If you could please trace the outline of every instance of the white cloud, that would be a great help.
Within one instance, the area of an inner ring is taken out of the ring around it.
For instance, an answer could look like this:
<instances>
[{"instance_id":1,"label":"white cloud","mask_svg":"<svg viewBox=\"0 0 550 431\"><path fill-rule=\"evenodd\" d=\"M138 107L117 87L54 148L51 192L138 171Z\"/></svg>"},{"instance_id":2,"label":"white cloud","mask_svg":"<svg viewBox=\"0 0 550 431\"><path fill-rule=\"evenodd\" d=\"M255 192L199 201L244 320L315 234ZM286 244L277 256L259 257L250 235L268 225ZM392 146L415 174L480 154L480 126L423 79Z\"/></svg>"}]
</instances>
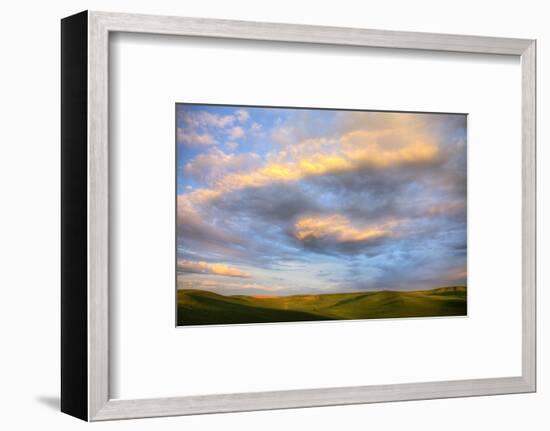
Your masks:
<instances>
[{"instance_id":1,"label":"white cloud","mask_svg":"<svg viewBox=\"0 0 550 431\"><path fill-rule=\"evenodd\" d=\"M261 161L259 156L255 153L227 154L215 147L207 152L199 155L184 165L184 173L200 181L211 183L228 174L234 172L246 171L259 165Z\"/></svg>"},{"instance_id":2,"label":"white cloud","mask_svg":"<svg viewBox=\"0 0 550 431\"><path fill-rule=\"evenodd\" d=\"M228 130L228 135L229 135L231 139L239 139L243 137L244 137L245 133L242 127L237 126Z\"/></svg>"},{"instance_id":3,"label":"white cloud","mask_svg":"<svg viewBox=\"0 0 550 431\"><path fill-rule=\"evenodd\" d=\"M271 136L273 141L283 146L294 144L296 141L296 137L292 128L288 127L277 127L272 131Z\"/></svg>"},{"instance_id":4,"label":"white cloud","mask_svg":"<svg viewBox=\"0 0 550 431\"><path fill-rule=\"evenodd\" d=\"M250 116L247 110L242 109L237 111L236 110L235 114L239 122L244 123L248 121L250 117Z\"/></svg>"},{"instance_id":5,"label":"white cloud","mask_svg":"<svg viewBox=\"0 0 550 431\"><path fill-rule=\"evenodd\" d=\"M207 133L199 133L191 131L187 131L181 128L177 128L177 140L179 144L186 145L192 147L211 145L215 144L215 140L213 136Z\"/></svg>"},{"instance_id":6,"label":"white cloud","mask_svg":"<svg viewBox=\"0 0 550 431\"><path fill-rule=\"evenodd\" d=\"M236 120L235 116L229 115L219 115L213 114L209 112L204 111L194 112L183 112L183 120L185 124L191 127L196 128L212 127L223 128L232 125Z\"/></svg>"}]
</instances>

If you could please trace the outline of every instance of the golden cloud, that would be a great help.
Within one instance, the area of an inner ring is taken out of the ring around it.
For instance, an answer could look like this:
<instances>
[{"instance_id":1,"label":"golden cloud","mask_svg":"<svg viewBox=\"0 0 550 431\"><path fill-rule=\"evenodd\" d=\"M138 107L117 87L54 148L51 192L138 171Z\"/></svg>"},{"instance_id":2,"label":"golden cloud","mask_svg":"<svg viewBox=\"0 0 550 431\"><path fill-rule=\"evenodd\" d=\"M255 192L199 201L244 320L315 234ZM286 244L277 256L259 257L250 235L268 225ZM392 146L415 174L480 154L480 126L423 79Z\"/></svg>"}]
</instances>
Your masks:
<instances>
[{"instance_id":1,"label":"golden cloud","mask_svg":"<svg viewBox=\"0 0 550 431\"><path fill-rule=\"evenodd\" d=\"M210 263L202 261L192 261L180 259L177 266L179 271L190 273L203 274L218 275L231 277L250 278L251 274L230 266L223 263Z\"/></svg>"},{"instance_id":2,"label":"golden cloud","mask_svg":"<svg viewBox=\"0 0 550 431\"><path fill-rule=\"evenodd\" d=\"M342 145L344 149L344 154L358 166L369 166L379 168L383 168L422 163L433 161L437 158L439 151L438 147L426 137L422 136L413 136L406 137L407 132L404 130L394 130L378 132L358 131L351 132L342 137Z\"/></svg>"},{"instance_id":3,"label":"golden cloud","mask_svg":"<svg viewBox=\"0 0 550 431\"><path fill-rule=\"evenodd\" d=\"M290 146L286 146L276 153L271 154L264 165L248 171L229 173L217 179L209 189L202 189L203 193L190 195L189 200L194 203L202 203L211 198L216 198L222 194L250 187L261 187L274 183L294 182L310 177L356 171L365 168L382 169L434 162L438 160L440 151L433 138L419 127L412 127L409 123L406 127L399 127L377 130L356 130L345 133L338 138L328 138L308 139Z\"/></svg>"},{"instance_id":4,"label":"golden cloud","mask_svg":"<svg viewBox=\"0 0 550 431\"><path fill-rule=\"evenodd\" d=\"M396 226L400 222L392 220L376 226L360 227L353 226L349 220L342 215L337 214L333 215L320 217L306 217L299 220L295 223L295 235L298 240L302 241L306 241L314 239L330 238L339 242L350 242L375 240L392 235L392 228Z\"/></svg>"}]
</instances>

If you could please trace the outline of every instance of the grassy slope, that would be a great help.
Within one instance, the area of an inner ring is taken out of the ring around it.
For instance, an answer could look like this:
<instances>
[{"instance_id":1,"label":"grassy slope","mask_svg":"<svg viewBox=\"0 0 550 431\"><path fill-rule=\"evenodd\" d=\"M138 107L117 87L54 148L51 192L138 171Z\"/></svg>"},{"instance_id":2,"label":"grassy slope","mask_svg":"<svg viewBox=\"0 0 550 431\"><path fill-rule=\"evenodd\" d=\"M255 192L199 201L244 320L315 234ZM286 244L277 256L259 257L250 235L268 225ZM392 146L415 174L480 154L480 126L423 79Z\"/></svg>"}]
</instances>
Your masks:
<instances>
[{"instance_id":1,"label":"grassy slope","mask_svg":"<svg viewBox=\"0 0 550 431\"><path fill-rule=\"evenodd\" d=\"M298 321L355 319L466 315L466 287L456 286L423 291L403 292L396 291L362 292L339 294L303 295L261 298L241 295L225 296L206 291L196 290L178 290L178 325L281 322Z\"/></svg>"},{"instance_id":2,"label":"grassy slope","mask_svg":"<svg viewBox=\"0 0 550 431\"><path fill-rule=\"evenodd\" d=\"M233 323L283 322L294 321L329 320L329 317L309 313L304 311L265 307L261 304L256 304L243 298L220 295L212 292L197 290L178 290L178 325L226 324Z\"/></svg>"}]
</instances>

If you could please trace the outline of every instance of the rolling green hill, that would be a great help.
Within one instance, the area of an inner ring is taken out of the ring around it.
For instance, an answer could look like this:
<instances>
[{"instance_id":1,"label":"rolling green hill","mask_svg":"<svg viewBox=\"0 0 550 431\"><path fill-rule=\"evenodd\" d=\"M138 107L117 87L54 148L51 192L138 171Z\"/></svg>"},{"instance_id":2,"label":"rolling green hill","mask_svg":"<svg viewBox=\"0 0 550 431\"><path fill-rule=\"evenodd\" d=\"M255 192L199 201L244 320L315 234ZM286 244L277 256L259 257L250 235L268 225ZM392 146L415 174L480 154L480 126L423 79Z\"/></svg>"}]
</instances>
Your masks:
<instances>
[{"instance_id":1,"label":"rolling green hill","mask_svg":"<svg viewBox=\"0 0 550 431\"><path fill-rule=\"evenodd\" d=\"M407 292L397 291L361 292L336 294L304 295L258 297L241 295L226 296L203 290L178 290L177 295L178 304L177 313L178 325L196 325L283 322L388 318L407 317L450 316L467 315L466 301L467 289L463 286L453 286L427 290L411 291Z\"/></svg>"}]
</instances>

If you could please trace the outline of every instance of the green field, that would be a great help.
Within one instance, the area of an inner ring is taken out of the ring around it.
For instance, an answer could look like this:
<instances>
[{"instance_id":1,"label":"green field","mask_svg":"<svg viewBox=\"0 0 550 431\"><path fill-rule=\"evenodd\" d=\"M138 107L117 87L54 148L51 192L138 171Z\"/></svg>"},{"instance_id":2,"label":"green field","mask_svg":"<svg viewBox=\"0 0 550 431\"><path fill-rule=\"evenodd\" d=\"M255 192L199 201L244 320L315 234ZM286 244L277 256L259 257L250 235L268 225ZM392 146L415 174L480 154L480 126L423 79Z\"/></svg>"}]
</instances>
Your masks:
<instances>
[{"instance_id":1,"label":"green field","mask_svg":"<svg viewBox=\"0 0 550 431\"><path fill-rule=\"evenodd\" d=\"M178 325L197 325L310 321L413 317L446 316L462 316L467 314L467 290L465 286L453 286L429 290L407 291L392 291L362 292L335 294L278 296L261 297L240 295L226 296L203 290L178 290L177 295L178 304L177 313Z\"/></svg>"}]
</instances>

